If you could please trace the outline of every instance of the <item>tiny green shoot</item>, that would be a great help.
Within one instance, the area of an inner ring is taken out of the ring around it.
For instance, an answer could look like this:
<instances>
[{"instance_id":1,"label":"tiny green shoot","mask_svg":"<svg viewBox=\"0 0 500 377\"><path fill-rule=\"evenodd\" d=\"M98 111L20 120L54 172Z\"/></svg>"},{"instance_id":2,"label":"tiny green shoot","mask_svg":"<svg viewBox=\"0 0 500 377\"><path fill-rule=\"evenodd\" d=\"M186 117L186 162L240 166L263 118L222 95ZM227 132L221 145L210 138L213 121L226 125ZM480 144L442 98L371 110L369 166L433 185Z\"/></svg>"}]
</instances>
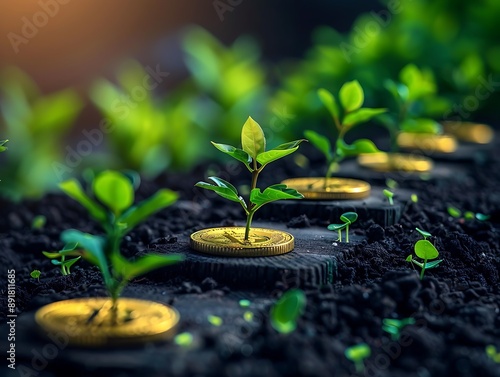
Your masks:
<instances>
[{"instance_id":1,"label":"tiny green shoot","mask_svg":"<svg viewBox=\"0 0 500 377\"><path fill-rule=\"evenodd\" d=\"M283 294L279 300L272 306L270 313L271 326L278 332L282 334L287 334L292 332L296 329L298 320L302 314L306 306L307 302L306 297L303 291L298 289L292 289Z\"/></svg>"},{"instance_id":2,"label":"tiny green shoot","mask_svg":"<svg viewBox=\"0 0 500 377\"><path fill-rule=\"evenodd\" d=\"M439 252L431 242L427 240L428 237L432 237L430 233L420 229L416 227L416 229L424 238L423 240L419 240L415 243L414 247L414 251L417 257L423 260L423 262L417 260L410 254L405 260L417 266L421 269L420 278L422 281L426 270L431 269L436 267L443 261L442 259L434 260L439 256ZM427 261L432 260L431 263Z\"/></svg>"},{"instance_id":3,"label":"tiny green shoot","mask_svg":"<svg viewBox=\"0 0 500 377\"><path fill-rule=\"evenodd\" d=\"M45 226L46 222L46 217L42 215L38 215L33 218L32 223L31 225L32 229L36 229L39 230L43 228Z\"/></svg>"},{"instance_id":4,"label":"tiny green shoot","mask_svg":"<svg viewBox=\"0 0 500 377\"><path fill-rule=\"evenodd\" d=\"M245 299L242 299L240 300L239 301L239 306L242 307L248 307L252 304L251 303L249 300Z\"/></svg>"},{"instance_id":5,"label":"tiny green shoot","mask_svg":"<svg viewBox=\"0 0 500 377\"><path fill-rule=\"evenodd\" d=\"M349 243L349 226L353 223L358 219L358 217L357 213L353 212L347 212L341 215L340 220L344 223L340 224L332 224L328 225L327 229L330 230L339 232L338 233L338 237L337 241L342 242L342 230L346 229L345 230L346 238L346 243Z\"/></svg>"},{"instance_id":6,"label":"tiny green shoot","mask_svg":"<svg viewBox=\"0 0 500 377\"><path fill-rule=\"evenodd\" d=\"M452 217L456 218L460 218L462 214L462 212L457 208L453 206L448 206L447 209L448 214Z\"/></svg>"},{"instance_id":7,"label":"tiny green shoot","mask_svg":"<svg viewBox=\"0 0 500 377\"><path fill-rule=\"evenodd\" d=\"M191 346L193 342L193 336L191 333L187 332L183 332L175 336L174 341L175 344L185 348L187 348Z\"/></svg>"},{"instance_id":8,"label":"tiny green shoot","mask_svg":"<svg viewBox=\"0 0 500 377\"><path fill-rule=\"evenodd\" d=\"M0 152L3 152L8 149L5 145L8 141L9 140L0 140Z\"/></svg>"},{"instance_id":9,"label":"tiny green shoot","mask_svg":"<svg viewBox=\"0 0 500 377\"><path fill-rule=\"evenodd\" d=\"M418 203L418 195L416 194L411 194L411 198L410 196L412 202L414 203Z\"/></svg>"},{"instance_id":10,"label":"tiny green shoot","mask_svg":"<svg viewBox=\"0 0 500 377\"><path fill-rule=\"evenodd\" d=\"M345 350L344 354L346 358L354 363L357 373L363 373L365 367L363 361L371 355L371 350L370 346L364 343L361 343L356 345L349 347Z\"/></svg>"},{"instance_id":11,"label":"tiny green shoot","mask_svg":"<svg viewBox=\"0 0 500 377\"><path fill-rule=\"evenodd\" d=\"M40 275L41 277L41 272L38 270L33 270L30 274L30 275L33 279L37 279L39 282Z\"/></svg>"},{"instance_id":12,"label":"tiny green shoot","mask_svg":"<svg viewBox=\"0 0 500 377\"><path fill-rule=\"evenodd\" d=\"M294 141L280 145L270 150L266 150L266 141L264 133L259 124L249 116L241 131L241 137L242 149L237 148L229 145L212 142L213 145L220 151L243 163L251 174L251 180L249 202L247 203L232 184L218 177L208 177L214 183L210 183L199 181L195 186L214 191L218 195L226 199L239 203L242 207L247 217L245 231L244 242L248 244L252 220L256 211L266 204L277 200L288 199L302 199L303 195L296 191L282 184L276 184L268 187L262 192L257 186L257 182L259 175L268 164L295 152L304 139Z\"/></svg>"},{"instance_id":13,"label":"tiny green shoot","mask_svg":"<svg viewBox=\"0 0 500 377\"><path fill-rule=\"evenodd\" d=\"M42 252L47 258L51 259L51 262L53 265L60 266L62 275L65 276L69 275L71 272L71 268L77 261L81 259L81 255L75 257L71 259L66 259L66 257L70 255L74 255L79 252L76 251L78 244L73 242L71 243L67 243L62 249L57 252L48 252L44 251Z\"/></svg>"},{"instance_id":14,"label":"tiny green shoot","mask_svg":"<svg viewBox=\"0 0 500 377\"><path fill-rule=\"evenodd\" d=\"M347 157L357 156L362 153L376 153L380 151L370 139L358 139L349 144L345 140L345 135L357 125L364 123L377 116L386 112L386 109L376 108L362 108L364 101L364 92L358 80L346 82L340 89L339 94L340 105L331 92L325 89L319 89L317 93L320 100L331 116L335 127L335 135L332 142L326 137L312 130L306 130L304 133L305 137L324 155L327 162L327 168L325 178L325 188L328 180L338 168L339 163Z\"/></svg>"},{"instance_id":15,"label":"tiny green shoot","mask_svg":"<svg viewBox=\"0 0 500 377\"><path fill-rule=\"evenodd\" d=\"M399 340L402 331L404 327L415 324L415 319L410 317L411 318L402 319L400 320L387 318L383 319L383 324L382 329L391 335L392 340L396 341Z\"/></svg>"},{"instance_id":16,"label":"tiny green shoot","mask_svg":"<svg viewBox=\"0 0 500 377\"><path fill-rule=\"evenodd\" d=\"M245 313L244 311L243 317L246 322L252 322L254 317L254 316L253 312L247 311Z\"/></svg>"},{"instance_id":17,"label":"tiny green shoot","mask_svg":"<svg viewBox=\"0 0 500 377\"><path fill-rule=\"evenodd\" d=\"M394 193L391 191L387 189L385 189L383 190L383 194L388 200L390 205L394 205L393 196L394 198Z\"/></svg>"},{"instance_id":18,"label":"tiny green shoot","mask_svg":"<svg viewBox=\"0 0 500 377\"><path fill-rule=\"evenodd\" d=\"M494 345L487 345L485 349L486 355L493 361L500 364L500 351L499 353Z\"/></svg>"},{"instance_id":19,"label":"tiny green shoot","mask_svg":"<svg viewBox=\"0 0 500 377\"><path fill-rule=\"evenodd\" d=\"M475 213L472 211L465 211L463 212L459 209L453 206L449 206L448 205L447 210L448 213L451 217L459 219L463 217L464 220L472 220L476 219L480 221L485 221L489 220L490 216L482 213Z\"/></svg>"},{"instance_id":20,"label":"tiny green shoot","mask_svg":"<svg viewBox=\"0 0 500 377\"><path fill-rule=\"evenodd\" d=\"M208 315L207 318L208 322L214 326L219 327L223 324L223 322L222 318L214 315Z\"/></svg>"}]
</instances>

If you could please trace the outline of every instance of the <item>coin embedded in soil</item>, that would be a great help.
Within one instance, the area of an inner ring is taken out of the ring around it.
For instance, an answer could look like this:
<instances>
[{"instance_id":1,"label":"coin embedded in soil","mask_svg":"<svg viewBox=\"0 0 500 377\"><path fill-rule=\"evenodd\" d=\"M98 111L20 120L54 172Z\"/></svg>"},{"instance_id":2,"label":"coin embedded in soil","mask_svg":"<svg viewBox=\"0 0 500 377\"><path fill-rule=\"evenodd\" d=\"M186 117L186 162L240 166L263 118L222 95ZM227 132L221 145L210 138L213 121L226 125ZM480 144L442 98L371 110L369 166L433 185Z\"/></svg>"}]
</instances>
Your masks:
<instances>
[{"instance_id":1,"label":"coin embedded in soil","mask_svg":"<svg viewBox=\"0 0 500 377\"><path fill-rule=\"evenodd\" d=\"M424 156L412 154L388 153L372 153L368 154L362 154L358 156L358 163L362 166L366 168L381 172L387 172L398 171L422 173L423 172L428 172L432 170L433 164L432 160Z\"/></svg>"},{"instance_id":2,"label":"coin embedded in soil","mask_svg":"<svg viewBox=\"0 0 500 377\"><path fill-rule=\"evenodd\" d=\"M193 233L190 238L190 245L193 250L207 254L223 256L242 257L257 257L278 255L287 253L293 250L294 246L294 237L289 233L277 230L261 228L251 228L248 241L244 241L245 227L221 227L204 229Z\"/></svg>"},{"instance_id":3,"label":"coin embedded in soil","mask_svg":"<svg viewBox=\"0 0 500 377\"><path fill-rule=\"evenodd\" d=\"M370 195L371 187L368 183L360 180L334 177L326 179L323 177L310 177L306 178L293 178L282 181L283 184L300 192L306 199L327 200L347 200L364 199Z\"/></svg>"},{"instance_id":4,"label":"coin embedded in soil","mask_svg":"<svg viewBox=\"0 0 500 377\"><path fill-rule=\"evenodd\" d=\"M49 333L56 332L66 335L70 344L82 346L92 346L96 347L112 345L127 345L168 339L174 334L175 328L179 320L179 314L175 309L156 302L127 298L118 298L118 307L115 313L111 310L112 302L110 298L83 298L56 302L40 308L35 315L36 322L42 329Z\"/></svg>"},{"instance_id":5,"label":"coin embedded in soil","mask_svg":"<svg viewBox=\"0 0 500 377\"><path fill-rule=\"evenodd\" d=\"M453 121L443 121L442 124L445 132L450 134L463 141L468 142L480 144L487 144L491 142L494 137L494 133L493 129L489 126L485 124L469 122Z\"/></svg>"}]
</instances>

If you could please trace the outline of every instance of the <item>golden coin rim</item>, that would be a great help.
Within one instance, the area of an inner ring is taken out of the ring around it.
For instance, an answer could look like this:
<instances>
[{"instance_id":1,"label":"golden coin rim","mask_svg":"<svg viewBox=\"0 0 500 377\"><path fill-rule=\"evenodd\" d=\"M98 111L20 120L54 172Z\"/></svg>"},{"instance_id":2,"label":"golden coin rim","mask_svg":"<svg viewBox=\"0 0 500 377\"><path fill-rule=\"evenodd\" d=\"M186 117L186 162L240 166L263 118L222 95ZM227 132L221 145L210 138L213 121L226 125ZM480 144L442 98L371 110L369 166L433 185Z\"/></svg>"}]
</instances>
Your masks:
<instances>
[{"instance_id":1,"label":"golden coin rim","mask_svg":"<svg viewBox=\"0 0 500 377\"><path fill-rule=\"evenodd\" d=\"M414 134L406 132L401 132L397 137L397 143L401 148L406 149L416 149L420 150L424 152L439 152L449 154L454 152L458 149L458 144L457 140L454 136L446 134L441 134L437 135L431 134ZM434 146L430 147L422 148L422 141L432 142ZM442 147L447 142L452 142L452 148L450 149ZM401 143L401 138L408 137L408 138L405 142ZM421 140L417 143L418 138Z\"/></svg>"},{"instance_id":2,"label":"golden coin rim","mask_svg":"<svg viewBox=\"0 0 500 377\"><path fill-rule=\"evenodd\" d=\"M195 251L205 254L230 257L260 257L281 255L291 252L294 248L294 239L293 235L285 231L263 228L251 228L252 231L266 233L281 234L288 239L284 242L280 242L276 244L272 244L264 246L240 246L242 247L226 245L222 246L220 244L211 242L204 240L199 240L198 237L203 234L220 230L230 229L230 230L244 233L245 229L244 227L214 227L200 230L191 234L190 239L190 247Z\"/></svg>"},{"instance_id":3,"label":"golden coin rim","mask_svg":"<svg viewBox=\"0 0 500 377\"><path fill-rule=\"evenodd\" d=\"M68 343L72 345L81 346L89 346L93 347L126 345L150 342L155 341L168 340L175 334L177 326L180 320L179 312L175 308L153 301L128 298L120 298L119 302L126 303L131 306L141 305L137 310L151 310L152 306L169 318L163 326L155 331L151 331L155 326L149 327L147 332L141 331L130 334L124 328L117 327L117 331L110 332L106 333L106 330L94 331L90 332L81 325L76 325L77 330L81 326L81 330L75 333L69 333L53 320L46 317L52 312L66 306L88 305L95 304L103 305L112 299L105 297L91 297L87 298L79 298L60 301L45 305L36 311L35 316L35 321L42 330L48 333L53 332L63 332L68 338Z\"/></svg>"},{"instance_id":4,"label":"golden coin rim","mask_svg":"<svg viewBox=\"0 0 500 377\"><path fill-rule=\"evenodd\" d=\"M317 188L318 189L308 190L300 189L299 185L295 186L298 182L304 182L324 180L326 177L301 177L299 178L293 178L287 179L281 182L291 188L295 188L297 190L303 195L305 199L312 200L349 200L364 199L370 196L371 190L371 185L367 182L361 180L348 178L333 177L328 180L334 180L339 181L350 182L358 185L357 191L345 192L337 192L327 191ZM304 185L307 183L300 183L300 185Z\"/></svg>"},{"instance_id":5,"label":"golden coin rim","mask_svg":"<svg viewBox=\"0 0 500 377\"><path fill-rule=\"evenodd\" d=\"M411 173L412 172L418 173L429 172L433 169L433 161L429 158L424 156L399 153L383 153L364 154L357 157L357 161L360 166L372 170L380 172L393 172L398 171ZM410 164L415 163L425 164L425 168L419 169L401 169L397 167L403 164ZM383 156L381 155L387 156L390 161L378 162L374 162L370 161L370 157ZM402 163L397 162L402 160Z\"/></svg>"}]
</instances>

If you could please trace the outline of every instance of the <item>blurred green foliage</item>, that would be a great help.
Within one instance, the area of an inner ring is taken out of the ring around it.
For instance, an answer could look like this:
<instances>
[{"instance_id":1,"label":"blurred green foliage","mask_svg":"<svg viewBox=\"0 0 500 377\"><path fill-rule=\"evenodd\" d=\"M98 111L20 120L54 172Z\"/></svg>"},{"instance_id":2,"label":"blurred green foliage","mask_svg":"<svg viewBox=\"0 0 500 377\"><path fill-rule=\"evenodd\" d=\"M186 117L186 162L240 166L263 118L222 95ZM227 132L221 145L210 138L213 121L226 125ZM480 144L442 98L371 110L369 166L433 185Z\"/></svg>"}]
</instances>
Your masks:
<instances>
[{"instance_id":1,"label":"blurred green foliage","mask_svg":"<svg viewBox=\"0 0 500 377\"><path fill-rule=\"evenodd\" d=\"M1 91L1 99L0 106L2 118L2 134L8 136L10 147L9 152L2 156L2 163L0 167L0 176L4 179L0 188L0 194L13 200L18 200L24 197L37 198L43 195L47 191L56 187L58 180L53 168L53 163L62 160L62 154L65 134L69 131L82 106L82 101L74 91L69 89L46 95L42 95L34 82L25 74L17 68L7 68L0 75Z\"/></svg>"}]
</instances>

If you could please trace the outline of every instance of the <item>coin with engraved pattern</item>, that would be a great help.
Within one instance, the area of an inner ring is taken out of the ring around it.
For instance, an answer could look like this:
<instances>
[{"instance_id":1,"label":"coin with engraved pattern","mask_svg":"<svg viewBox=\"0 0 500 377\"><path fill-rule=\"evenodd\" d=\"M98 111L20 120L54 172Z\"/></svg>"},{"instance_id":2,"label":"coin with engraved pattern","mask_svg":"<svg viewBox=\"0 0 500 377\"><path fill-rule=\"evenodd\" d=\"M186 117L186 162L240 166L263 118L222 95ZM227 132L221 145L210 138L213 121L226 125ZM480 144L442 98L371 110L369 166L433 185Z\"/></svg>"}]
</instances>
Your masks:
<instances>
[{"instance_id":1,"label":"coin with engraved pattern","mask_svg":"<svg viewBox=\"0 0 500 377\"><path fill-rule=\"evenodd\" d=\"M245 240L245 227L220 227L200 230L192 234L190 238L190 245L193 250L201 253L213 255L233 257L257 257L278 255L287 253L293 250L294 246L294 237L290 234L286 232L277 230L261 228L251 228L249 234L248 240Z\"/></svg>"},{"instance_id":2,"label":"coin with engraved pattern","mask_svg":"<svg viewBox=\"0 0 500 377\"><path fill-rule=\"evenodd\" d=\"M367 197L370 195L371 187L368 183L360 180L353 179L332 177L327 179L324 177L309 177L305 178L293 178L282 181L283 184L300 192L306 199L325 200L349 200L362 199Z\"/></svg>"},{"instance_id":3,"label":"coin with engraved pattern","mask_svg":"<svg viewBox=\"0 0 500 377\"><path fill-rule=\"evenodd\" d=\"M56 302L40 308L35 315L35 320L42 330L49 334L59 334L60 338L65 337L71 345L97 347L126 345L166 340L173 336L180 317L175 309L156 302L127 298L119 298L116 310L112 310L112 302L110 298L82 298Z\"/></svg>"}]
</instances>

